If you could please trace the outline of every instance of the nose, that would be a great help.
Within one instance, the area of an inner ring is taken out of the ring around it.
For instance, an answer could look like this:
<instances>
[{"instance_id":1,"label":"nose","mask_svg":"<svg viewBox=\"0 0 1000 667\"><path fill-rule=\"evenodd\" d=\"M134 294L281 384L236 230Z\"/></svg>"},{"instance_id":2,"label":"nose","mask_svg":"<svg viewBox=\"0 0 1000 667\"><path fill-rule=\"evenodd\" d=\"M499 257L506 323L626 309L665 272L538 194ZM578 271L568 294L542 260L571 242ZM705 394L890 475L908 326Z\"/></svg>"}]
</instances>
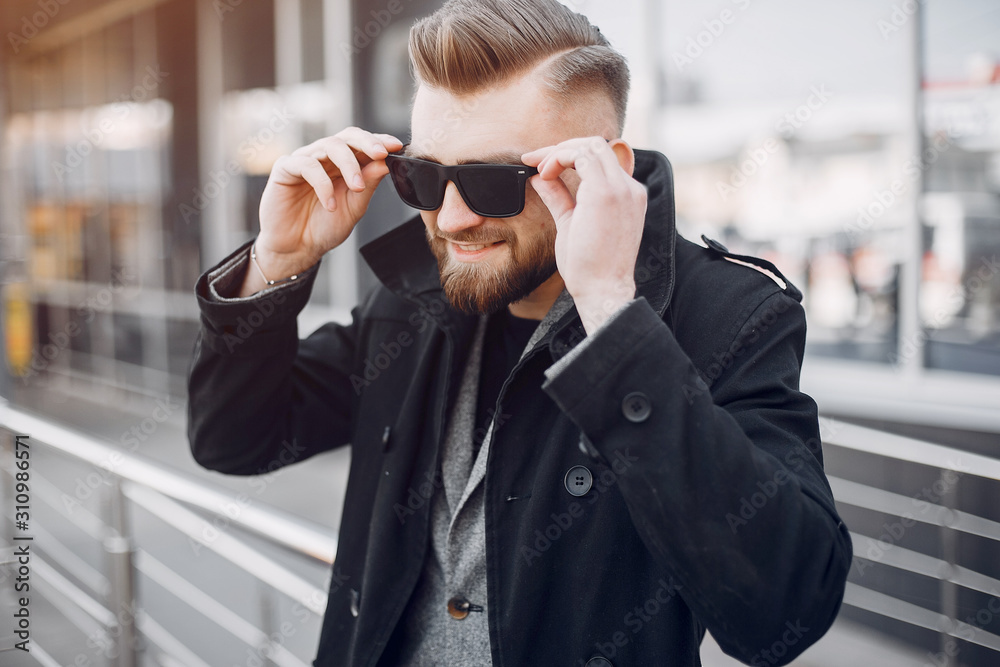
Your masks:
<instances>
[{"instance_id":1,"label":"nose","mask_svg":"<svg viewBox=\"0 0 1000 667\"><path fill-rule=\"evenodd\" d=\"M485 218L473 212L467 205L453 182L447 181L445 195L441 207L438 211L436 223L439 230L445 233L455 234L482 224Z\"/></svg>"}]
</instances>

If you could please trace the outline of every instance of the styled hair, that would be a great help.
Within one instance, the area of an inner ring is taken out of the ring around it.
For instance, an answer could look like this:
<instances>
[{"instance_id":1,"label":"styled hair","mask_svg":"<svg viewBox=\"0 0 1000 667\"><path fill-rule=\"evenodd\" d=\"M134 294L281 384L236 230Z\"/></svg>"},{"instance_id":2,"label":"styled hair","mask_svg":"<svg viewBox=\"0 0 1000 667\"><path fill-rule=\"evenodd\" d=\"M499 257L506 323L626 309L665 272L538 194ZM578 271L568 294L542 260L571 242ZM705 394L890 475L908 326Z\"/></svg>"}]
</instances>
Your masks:
<instances>
[{"instance_id":1,"label":"styled hair","mask_svg":"<svg viewBox=\"0 0 1000 667\"><path fill-rule=\"evenodd\" d=\"M559 99L566 100L578 94L604 92L614 105L619 136L624 125L629 87L629 73L626 61L588 19L554 0L448 0L438 11L414 24L409 35L409 54L418 82L459 95L471 94L506 84L530 71L546 60L551 60L540 73L545 84Z\"/></svg>"}]
</instances>

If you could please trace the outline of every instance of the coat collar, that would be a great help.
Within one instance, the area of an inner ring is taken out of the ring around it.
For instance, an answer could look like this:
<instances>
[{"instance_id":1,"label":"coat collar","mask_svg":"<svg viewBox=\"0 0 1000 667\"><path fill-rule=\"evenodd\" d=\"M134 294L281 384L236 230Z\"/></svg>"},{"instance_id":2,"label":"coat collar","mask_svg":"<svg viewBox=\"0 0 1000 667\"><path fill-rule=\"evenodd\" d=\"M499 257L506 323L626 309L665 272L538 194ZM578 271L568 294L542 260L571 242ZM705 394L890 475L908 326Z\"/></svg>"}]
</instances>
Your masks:
<instances>
[{"instance_id":1,"label":"coat collar","mask_svg":"<svg viewBox=\"0 0 1000 667\"><path fill-rule=\"evenodd\" d=\"M636 149L634 178L647 187L647 208L642 239L636 262L635 277L638 297L645 297L653 309L662 317L670 301L675 282L675 212L672 169L668 160L660 152ZM401 297L423 306L443 298L437 264L426 239L423 222L418 215L363 246L360 252L377 277L387 288ZM583 330L576 310L574 306L566 311L551 329L554 336L571 327L570 338L583 337ZM450 308L439 315L439 324L446 328L470 316L465 316Z\"/></svg>"}]
</instances>

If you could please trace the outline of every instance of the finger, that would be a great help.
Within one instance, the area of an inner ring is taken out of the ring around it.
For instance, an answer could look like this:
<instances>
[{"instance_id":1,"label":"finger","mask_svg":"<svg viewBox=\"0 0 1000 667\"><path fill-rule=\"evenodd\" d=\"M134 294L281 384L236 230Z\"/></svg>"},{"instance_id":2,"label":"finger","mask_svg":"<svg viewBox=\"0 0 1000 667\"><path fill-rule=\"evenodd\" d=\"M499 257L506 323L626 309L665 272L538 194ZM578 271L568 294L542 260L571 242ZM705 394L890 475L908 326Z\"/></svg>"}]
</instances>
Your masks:
<instances>
[{"instance_id":1,"label":"finger","mask_svg":"<svg viewBox=\"0 0 1000 667\"><path fill-rule=\"evenodd\" d=\"M564 182L560 178L549 181L544 180L537 175L531 177L529 181L543 203L550 212L557 226L557 232L561 221L568 218L575 207L575 202L572 195Z\"/></svg>"},{"instance_id":2,"label":"finger","mask_svg":"<svg viewBox=\"0 0 1000 667\"><path fill-rule=\"evenodd\" d=\"M336 210L336 202L333 182L330 176L318 160L307 156L294 154L280 158L275 162L271 177L274 183L282 185L297 185L304 181L312 187L321 204L330 211Z\"/></svg>"},{"instance_id":3,"label":"finger","mask_svg":"<svg viewBox=\"0 0 1000 667\"><path fill-rule=\"evenodd\" d=\"M388 153L402 147L402 143L393 135L372 133L357 127L349 127L339 133L335 136L343 141L360 155L364 155L373 160L383 160Z\"/></svg>"},{"instance_id":4,"label":"finger","mask_svg":"<svg viewBox=\"0 0 1000 667\"><path fill-rule=\"evenodd\" d=\"M403 146L398 139L389 135L376 135L359 128L352 127L341 131L335 135L319 139L296 150L292 155L304 155L322 160L326 158L334 151L339 152L343 151L337 146L344 145L349 146L356 159L360 157L376 160L382 160L390 152Z\"/></svg>"},{"instance_id":5,"label":"finger","mask_svg":"<svg viewBox=\"0 0 1000 667\"><path fill-rule=\"evenodd\" d=\"M552 145L530 151L521 155L521 160L523 164L530 166L536 166L546 157L552 152L560 147L557 145Z\"/></svg>"},{"instance_id":6,"label":"finger","mask_svg":"<svg viewBox=\"0 0 1000 667\"><path fill-rule=\"evenodd\" d=\"M395 152L399 150L404 146L403 142L394 136L389 134L376 134L375 136L379 138L383 146L391 152Z\"/></svg>"},{"instance_id":7,"label":"finger","mask_svg":"<svg viewBox=\"0 0 1000 667\"><path fill-rule=\"evenodd\" d=\"M381 180L388 174L389 170L384 161L373 161L364 166L361 171L365 184L365 189L359 192L348 191L347 196L347 204L354 218L360 218L361 214L365 211Z\"/></svg>"},{"instance_id":8,"label":"finger","mask_svg":"<svg viewBox=\"0 0 1000 667\"><path fill-rule=\"evenodd\" d=\"M594 152L604 167L605 172L611 177L614 175L618 175L623 184L633 180L631 176L620 163L616 154L609 144L604 139L599 139L600 144L594 144Z\"/></svg>"},{"instance_id":9,"label":"finger","mask_svg":"<svg viewBox=\"0 0 1000 667\"><path fill-rule=\"evenodd\" d=\"M320 159L327 158L339 171L341 177L350 189L357 191L364 190L364 182L361 176L361 166L353 148L341 140L325 143L325 153Z\"/></svg>"},{"instance_id":10,"label":"finger","mask_svg":"<svg viewBox=\"0 0 1000 667\"><path fill-rule=\"evenodd\" d=\"M558 144L541 147L525 153L521 156L522 160L525 164L536 165L545 158L558 151L579 149L592 139L591 137L578 137L563 141Z\"/></svg>"},{"instance_id":11,"label":"finger","mask_svg":"<svg viewBox=\"0 0 1000 667\"><path fill-rule=\"evenodd\" d=\"M331 178L343 177L350 187L360 188L364 184L352 183L353 177L360 172L360 165L353 149L339 136L334 136L323 138L300 148L293 152L293 156L310 158L326 163L327 168L331 166L335 169L327 169Z\"/></svg>"},{"instance_id":12,"label":"finger","mask_svg":"<svg viewBox=\"0 0 1000 667\"><path fill-rule=\"evenodd\" d=\"M578 171L582 178L586 172L592 177L598 177L605 169L604 164L600 159L601 147L587 139L579 139L566 142L557 149L548 154L539 164L537 168L544 179L548 180L556 177L567 169L574 169ZM608 150L605 146L604 150Z\"/></svg>"}]
</instances>

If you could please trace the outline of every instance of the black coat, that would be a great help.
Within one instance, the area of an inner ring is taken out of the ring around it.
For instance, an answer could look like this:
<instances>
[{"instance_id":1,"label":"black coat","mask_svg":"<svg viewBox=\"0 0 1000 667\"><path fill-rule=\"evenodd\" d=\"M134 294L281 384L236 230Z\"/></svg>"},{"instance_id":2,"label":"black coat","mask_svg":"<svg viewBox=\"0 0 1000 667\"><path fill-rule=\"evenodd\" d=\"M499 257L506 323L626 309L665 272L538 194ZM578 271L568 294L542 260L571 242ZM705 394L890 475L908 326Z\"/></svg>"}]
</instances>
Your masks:
<instances>
[{"instance_id":1,"label":"black coat","mask_svg":"<svg viewBox=\"0 0 1000 667\"><path fill-rule=\"evenodd\" d=\"M675 235L671 166L658 152L636 151L636 178L647 185L649 205L636 270L637 298L551 381L542 372L586 337L575 308L569 311L515 369L502 390L485 480L485 504L488 605L493 664L499 667L526 665L699 665L699 646L706 627L726 652L751 665L781 665L790 661L827 630L838 612L852 555L849 533L838 516L822 466L816 404L798 388L806 328L800 293L766 261L731 256L717 243L706 249ZM433 472L476 319L448 306L418 217L363 247L362 253L382 283L356 308L350 325L327 324L300 342L294 317L307 301L314 276L252 301L224 303L209 298L206 275L196 285L203 320L190 373L189 435L193 456L203 467L246 476L351 443L352 459L335 568L315 666L374 665L392 653L394 629L416 583L428 544L430 495L442 482ZM568 493L567 471L584 465L594 478L591 490L579 498ZM773 278L730 258L767 268Z\"/></svg>"}]
</instances>

